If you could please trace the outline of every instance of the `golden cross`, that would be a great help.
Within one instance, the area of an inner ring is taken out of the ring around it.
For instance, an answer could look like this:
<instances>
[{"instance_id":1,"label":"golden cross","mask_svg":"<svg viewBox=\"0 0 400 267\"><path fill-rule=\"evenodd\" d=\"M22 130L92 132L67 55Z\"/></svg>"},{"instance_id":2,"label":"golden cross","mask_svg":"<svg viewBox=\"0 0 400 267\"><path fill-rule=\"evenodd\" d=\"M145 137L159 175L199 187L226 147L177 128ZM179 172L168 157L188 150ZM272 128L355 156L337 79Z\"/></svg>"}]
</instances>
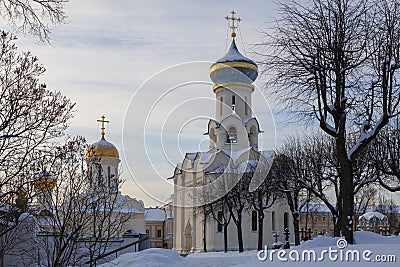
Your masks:
<instances>
[{"instance_id":1,"label":"golden cross","mask_svg":"<svg viewBox=\"0 0 400 267\"><path fill-rule=\"evenodd\" d=\"M101 129L101 137L102 135L101 139L104 140L105 140L104 135L105 137L105 130L104 123L108 123L110 122L105 120L105 116L104 115L100 118L102 118L101 120L97 120L97 122L101 122L102 123L101 126L102 126Z\"/></svg>"},{"instance_id":2,"label":"golden cross","mask_svg":"<svg viewBox=\"0 0 400 267\"><path fill-rule=\"evenodd\" d=\"M234 40L235 40L236 34L235 30L237 29L237 26L235 26L235 22L236 20L238 24L241 20L240 16L239 18L235 18L235 16L236 12L234 10L230 12L233 15L230 17L226 16L225 18L228 22L230 20L232 21L232 25L228 28L231 28L232 31L231 36L233 39Z\"/></svg>"}]
</instances>

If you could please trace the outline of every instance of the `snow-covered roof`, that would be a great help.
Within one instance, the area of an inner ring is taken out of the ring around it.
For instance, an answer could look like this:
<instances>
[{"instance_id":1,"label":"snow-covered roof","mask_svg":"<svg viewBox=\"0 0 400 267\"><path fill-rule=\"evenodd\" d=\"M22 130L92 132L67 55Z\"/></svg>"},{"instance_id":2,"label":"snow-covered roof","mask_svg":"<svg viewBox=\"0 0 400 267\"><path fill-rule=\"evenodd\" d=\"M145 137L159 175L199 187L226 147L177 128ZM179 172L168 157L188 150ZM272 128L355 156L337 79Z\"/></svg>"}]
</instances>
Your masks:
<instances>
[{"instance_id":1,"label":"snow-covered roof","mask_svg":"<svg viewBox=\"0 0 400 267\"><path fill-rule=\"evenodd\" d=\"M263 155L266 159L270 159L274 157L275 157L276 153L274 150L266 150L262 151L259 151L259 153Z\"/></svg>"},{"instance_id":2,"label":"snow-covered roof","mask_svg":"<svg viewBox=\"0 0 400 267\"><path fill-rule=\"evenodd\" d=\"M200 162L201 164L205 164L209 163L211 159L212 159L214 155L215 157L215 153L205 152L200 152Z\"/></svg>"},{"instance_id":3,"label":"snow-covered roof","mask_svg":"<svg viewBox=\"0 0 400 267\"><path fill-rule=\"evenodd\" d=\"M9 212L11 209L11 205L4 203L0 203L0 211L5 212Z\"/></svg>"},{"instance_id":4,"label":"snow-covered roof","mask_svg":"<svg viewBox=\"0 0 400 267\"><path fill-rule=\"evenodd\" d=\"M360 221L363 217L364 218L369 221L371 219L375 217L380 220L383 220L386 216L383 214L379 212L374 211L372 212L368 212L360 216L359 215L359 219Z\"/></svg>"},{"instance_id":5,"label":"snow-covered roof","mask_svg":"<svg viewBox=\"0 0 400 267\"><path fill-rule=\"evenodd\" d=\"M328 207L325 204L311 203L310 204L303 206L300 212L306 213L308 211L310 213L329 213L331 212Z\"/></svg>"},{"instance_id":6,"label":"snow-covered roof","mask_svg":"<svg viewBox=\"0 0 400 267\"><path fill-rule=\"evenodd\" d=\"M145 211L144 217L146 222L161 222L165 221L165 211L161 209L157 208L147 208Z\"/></svg>"},{"instance_id":7,"label":"snow-covered roof","mask_svg":"<svg viewBox=\"0 0 400 267\"><path fill-rule=\"evenodd\" d=\"M199 152L193 152L191 153L186 153L186 156L192 161L194 161L196 157Z\"/></svg>"},{"instance_id":8,"label":"snow-covered roof","mask_svg":"<svg viewBox=\"0 0 400 267\"><path fill-rule=\"evenodd\" d=\"M235 62L245 62L250 63L254 65L256 65L256 63L252 60L242 55L239 51L235 43L236 42L232 42L230 47L227 52L223 57L216 61L216 63Z\"/></svg>"},{"instance_id":9,"label":"snow-covered roof","mask_svg":"<svg viewBox=\"0 0 400 267\"><path fill-rule=\"evenodd\" d=\"M215 174L224 173L227 168L226 166L220 166L206 173L209 174Z\"/></svg>"},{"instance_id":10,"label":"snow-covered roof","mask_svg":"<svg viewBox=\"0 0 400 267\"><path fill-rule=\"evenodd\" d=\"M252 148L250 147L247 148L235 151L228 150L222 149L220 149L220 151L229 156L233 161L235 165L240 156L247 152Z\"/></svg>"}]
</instances>

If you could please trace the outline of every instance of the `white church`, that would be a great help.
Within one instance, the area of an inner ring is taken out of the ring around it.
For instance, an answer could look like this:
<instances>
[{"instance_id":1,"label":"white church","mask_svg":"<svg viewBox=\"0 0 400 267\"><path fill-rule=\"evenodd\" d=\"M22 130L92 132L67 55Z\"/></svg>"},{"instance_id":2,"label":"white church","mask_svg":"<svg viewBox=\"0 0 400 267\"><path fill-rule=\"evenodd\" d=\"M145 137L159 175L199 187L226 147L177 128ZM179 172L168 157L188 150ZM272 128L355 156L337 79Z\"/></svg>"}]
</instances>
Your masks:
<instances>
[{"instance_id":1,"label":"white church","mask_svg":"<svg viewBox=\"0 0 400 267\"><path fill-rule=\"evenodd\" d=\"M174 195L173 199L174 211L174 247L179 253L184 254L203 251L205 235L207 251L220 251L224 249L224 237L223 230L219 222L211 217L205 220L199 209L205 200L201 196L202 192L212 190L211 185L215 180L239 170L246 173L246 166L253 163L265 173L269 171L275 155L274 151L259 151L259 136L262 132L258 121L252 111L252 94L255 88L253 84L258 75L258 68L256 63L240 53L235 42L236 30L235 22L240 21L232 11L232 17L226 19L231 20L232 38L232 43L226 54L210 66L210 77L214 85L212 89L215 94L216 111L215 119L210 119L207 128L207 134L209 138L209 150L187 153L181 163L176 166L172 179L174 183ZM270 245L275 242L273 232L280 232L279 240L283 242L283 231L287 226L293 234L293 228L289 208L286 202L277 202L265 212L263 239L265 245ZM244 250L257 249L258 231L255 221L254 211L244 211L242 223ZM238 243L235 224L231 222L228 226L228 250L238 250ZM253 187L258 187L257 179L253 179ZM219 197L215 195L215 200Z\"/></svg>"}]
</instances>

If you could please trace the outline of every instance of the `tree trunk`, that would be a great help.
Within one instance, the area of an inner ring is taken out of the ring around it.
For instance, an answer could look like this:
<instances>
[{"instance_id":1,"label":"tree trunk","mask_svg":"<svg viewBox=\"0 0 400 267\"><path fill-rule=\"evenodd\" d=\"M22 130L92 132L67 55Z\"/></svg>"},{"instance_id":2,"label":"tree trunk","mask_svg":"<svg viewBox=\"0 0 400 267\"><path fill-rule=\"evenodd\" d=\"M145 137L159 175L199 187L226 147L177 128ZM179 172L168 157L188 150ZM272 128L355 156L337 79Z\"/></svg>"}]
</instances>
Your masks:
<instances>
[{"instance_id":1,"label":"tree trunk","mask_svg":"<svg viewBox=\"0 0 400 267\"><path fill-rule=\"evenodd\" d=\"M341 235L341 220L342 216L341 199L340 197L340 205L338 202L337 215L333 215L337 218L334 218L334 236L336 237L340 237Z\"/></svg>"},{"instance_id":2,"label":"tree trunk","mask_svg":"<svg viewBox=\"0 0 400 267\"><path fill-rule=\"evenodd\" d=\"M239 252L243 252L244 251L243 242L242 225L242 215L240 214L238 214L238 220L236 225L237 227L237 234L238 240Z\"/></svg>"},{"instance_id":3,"label":"tree trunk","mask_svg":"<svg viewBox=\"0 0 400 267\"><path fill-rule=\"evenodd\" d=\"M206 227L207 223L206 208L207 207L203 206L203 216L204 214L203 223L203 252L207 252L206 235Z\"/></svg>"},{"instance_id":4,"label":"tree trunk","mask_svg":"<svg viewBox=\"0 0 400 267\"><path fill-rule=\"evenodd\" d=\"M228 242L227 238L228 224L224 224L223 228L224 226L223 232L224 230L224 252L226 253L228 250Z\"/></svg>"},{"instance_id":5,"label":"tree trunk","mask_svg":"<svg viewBox=\"0 0 400 267\"><path fill-rule=\"evenodd\" d=\"M341 136L337 138L337 153L338 159L340 166L340 186L341 198L339 201L340 205L341 213L339 213L340 217L340 227L341 233L345 238L348 243L353 244L353 226L352 219L353 221L354 198L352 164L348 157L345 142L345 137Z\"/></svg>"},{"instance_id":6,"label":"tree trunk","mask_svg":"<svg viewBox=\"0 0 400 267\"><path fill-rule=\"evenodd\" d=\"M263 249L263 225L264 217L263 215L258 217L258 251L259 251Z\"/></svg>"},{"instance_id":7,"label":"tree trunk","mask_svg":"<svg viewBox=\"0 0 400 267\"><path fill-rule=\"evenodd\" d=\"M343 211L342 209L341 224L341 229L344 236L347 242L353 245L353 222L352 224L353 216L354 199L353 190L353 184L352 175L348 173L346 174L347 170L341 178L341 185L343 194L342 203Z\"/></svg>"},{"instance_id":8,"label":"tree trunk","mask_svg":"<svg viewBox=\"0 0 400 267\"><path fill-rule=\"evenodd\" d=\"M297 212L295 212L292 214L293 218L293 226L294 232L295 246L300 245L300 228L299 223L300 225L299 218L299 213Z\"/></svg>"}]
</instances>

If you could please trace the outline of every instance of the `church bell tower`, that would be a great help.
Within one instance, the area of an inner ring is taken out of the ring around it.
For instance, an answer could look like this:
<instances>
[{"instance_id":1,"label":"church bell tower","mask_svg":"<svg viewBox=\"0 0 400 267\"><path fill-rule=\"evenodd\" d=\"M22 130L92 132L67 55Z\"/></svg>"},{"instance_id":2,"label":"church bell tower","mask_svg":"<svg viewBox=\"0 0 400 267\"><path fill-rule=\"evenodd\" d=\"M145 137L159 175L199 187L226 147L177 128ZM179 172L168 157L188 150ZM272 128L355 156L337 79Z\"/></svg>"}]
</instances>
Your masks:
<instances>
[{"instance_id":1,"label":"church bell tower","mask_svg":"<svg viewBox=\"0 0 400 267\"><path fill-rule=\"evenodd\" d=\"M258 75L258 68L256 63L252 60L242 55L239 51L236 44L236 30L241 19L234 16L236 11L232 11L230 16L224 18L230 22L231 35L232 41L230 47L225 55L214 63L210 69L210 77L214 84L213 91L216 96L216 111L215 120L210 121L208 129L208 133L210 137L210 149L219 148L233 151L250 147L258 148L258 136L260 132L258 121L253 116L251 104L251 98L254 91L254 87L253 83L256 79Z\"/></svg>"}]
</instances>

